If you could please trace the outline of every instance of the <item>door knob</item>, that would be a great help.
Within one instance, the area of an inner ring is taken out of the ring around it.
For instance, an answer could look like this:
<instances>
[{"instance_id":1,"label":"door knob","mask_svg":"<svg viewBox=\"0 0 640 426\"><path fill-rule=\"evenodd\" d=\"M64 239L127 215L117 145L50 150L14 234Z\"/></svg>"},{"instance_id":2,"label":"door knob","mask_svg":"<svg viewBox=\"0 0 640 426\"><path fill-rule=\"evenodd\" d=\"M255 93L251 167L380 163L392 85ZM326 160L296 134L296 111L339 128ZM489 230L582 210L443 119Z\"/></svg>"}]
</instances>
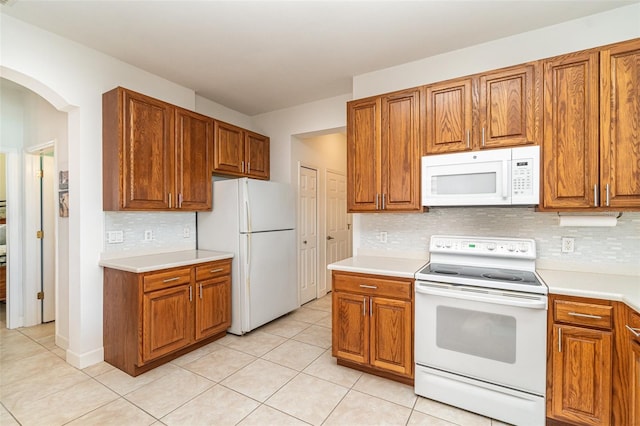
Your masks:
<instances>
[{"instance_id":1,"label":"door knob","mask_svg":"<svg viewBox=\"0 0 640 426\"><path fill-rule=\"evenodd\" d=\"M307 240L305 240L304 239L303 244L307 244Z\"/></svg>"},{"instance_id":2,"label":"door knob","mask_svg":"<svg viewBox=\"0 0 640 426\"><path fill-rule=\"evenodd\" d=\"M335 237L329 236L327 236L327 240L333 240L334 238Z\"/></svg>"}]
</instances>

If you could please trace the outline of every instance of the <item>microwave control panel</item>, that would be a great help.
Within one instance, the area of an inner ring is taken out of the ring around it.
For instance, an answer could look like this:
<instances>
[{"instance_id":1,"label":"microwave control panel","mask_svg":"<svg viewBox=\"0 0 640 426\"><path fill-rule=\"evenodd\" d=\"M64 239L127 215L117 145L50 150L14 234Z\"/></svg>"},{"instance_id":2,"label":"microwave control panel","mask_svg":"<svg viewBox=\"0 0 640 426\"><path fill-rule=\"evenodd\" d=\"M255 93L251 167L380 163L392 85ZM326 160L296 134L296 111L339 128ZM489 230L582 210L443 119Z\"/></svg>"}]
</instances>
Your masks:
<instances>
[{"instance_id":1,"label":"microwave control panel","mask_svg":"<svg viewBox=\"0 0 640 426\"><path fill-rule=\"evenodd\" d=\"M533 194L533 161L529 159L514 159L512 162L512 196L524 196Z\"/></svg>"}]
</instances>

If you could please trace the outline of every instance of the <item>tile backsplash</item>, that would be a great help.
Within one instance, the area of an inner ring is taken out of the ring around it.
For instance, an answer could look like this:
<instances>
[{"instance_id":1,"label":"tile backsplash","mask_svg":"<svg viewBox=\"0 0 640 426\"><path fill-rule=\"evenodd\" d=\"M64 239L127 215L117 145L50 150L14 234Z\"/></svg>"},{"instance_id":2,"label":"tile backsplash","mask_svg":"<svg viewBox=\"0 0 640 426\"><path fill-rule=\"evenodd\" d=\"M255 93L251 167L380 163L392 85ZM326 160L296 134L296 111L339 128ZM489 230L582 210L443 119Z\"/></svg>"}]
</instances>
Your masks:
<instances>
[{"instance_id":1,"label":"tile backsplash","mask_svg":"<svg viewBox=\"0 0 640 426\"><path fill-rule=\"evenodd\" d=\"M196 214L192 212L160 212L156 213L150 212L105 212L104 247L103 257L146 254L171 251L190 250L196 248ZM109 231L123 231L123 239L122 243L109 243L107 236ZM145 242L145 231L151 231L152 239Z\"/></svg>"},{"instance_id":2,"label":"tile backsplash","mask_svg":"<svg viewBox=\"0 0 640 426\"><path fill-rule=\"evenodd\" d=\"M427 252L430 236L438 234L527 238L536 239L538 262L538 267L557 269L572 269L585 271L640 275L640 212L626 212L619 218L615 227L559 227L559 214L535 212L531 207L488 207L484 208L431 208L427 214L359 214L360 250L381 252ZM571 237L575 239L575 251L571 253L561 253L561 237ZM379 232L386 232L387 243L380 241Z\"/></svg>"}]
</instances>

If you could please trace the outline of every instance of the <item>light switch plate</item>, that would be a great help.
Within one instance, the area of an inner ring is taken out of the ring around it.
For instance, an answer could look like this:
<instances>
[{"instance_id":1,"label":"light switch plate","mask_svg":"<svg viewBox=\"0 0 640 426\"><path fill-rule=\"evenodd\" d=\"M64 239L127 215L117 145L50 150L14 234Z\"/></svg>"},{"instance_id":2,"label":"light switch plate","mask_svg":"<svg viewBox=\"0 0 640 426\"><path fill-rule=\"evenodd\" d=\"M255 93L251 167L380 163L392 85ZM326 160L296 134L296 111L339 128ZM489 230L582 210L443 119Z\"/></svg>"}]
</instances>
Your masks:
<instances>
[{"instance_id":1,"label":"light switch plate","mask_svg":"<svg viewBox=\"0 0 640 426\"><path fill-rule=\"evenodd\" d=\"M122 243L123 241L123 231L119 230L121 231L108 231L107 234L107 243L112 244L118 243Z\"/></svg>"}]
</instances>

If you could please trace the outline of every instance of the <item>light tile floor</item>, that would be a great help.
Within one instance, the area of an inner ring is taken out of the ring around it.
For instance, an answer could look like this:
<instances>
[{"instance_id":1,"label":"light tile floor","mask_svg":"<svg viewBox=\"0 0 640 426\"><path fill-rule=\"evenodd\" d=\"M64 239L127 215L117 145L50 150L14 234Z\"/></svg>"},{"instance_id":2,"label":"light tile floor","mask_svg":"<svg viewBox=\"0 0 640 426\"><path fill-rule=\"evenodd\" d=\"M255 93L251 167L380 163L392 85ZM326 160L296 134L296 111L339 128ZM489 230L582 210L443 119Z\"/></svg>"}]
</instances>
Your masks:
<instances>
[{"instance_id":1,"label":"light tile floor","mask_svg":"<svg viewBox=\"0 0 640 426\"><path fill-rule=\"evenodd\" d=\"M65 352L54 344L54 323L15 330L6 330L2 308L0 326L0 425L169 425L373 425L496 426L503 423L417 396L411 387L337 365L331 354L331 299L329 295L303 306L296 311L243 336L230 335L153 370L134 378L104 362L79 371L64 361Z\"/></svg>"}]
</instances>

